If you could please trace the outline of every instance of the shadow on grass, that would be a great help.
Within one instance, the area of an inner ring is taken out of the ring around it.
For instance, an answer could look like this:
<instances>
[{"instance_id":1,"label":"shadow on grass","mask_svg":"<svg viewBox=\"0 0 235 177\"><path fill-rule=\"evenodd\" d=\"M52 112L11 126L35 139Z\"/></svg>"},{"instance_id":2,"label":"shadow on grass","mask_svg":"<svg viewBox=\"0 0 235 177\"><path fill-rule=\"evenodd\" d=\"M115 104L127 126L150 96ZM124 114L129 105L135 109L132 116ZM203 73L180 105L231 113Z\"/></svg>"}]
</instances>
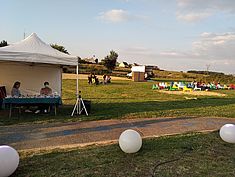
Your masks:
<instances>
[{"instance_id":1,"label":"shadow on grass","mask_svg":"<svg viewBox=\"0 0 235 177\"><path fill-rule=\"evenodd\" d=\"M99 120L121 118L126 116L131 117L134 113L133 117L137 116L144 113L147 116L156 115L157 112L180 110L191 108L207 108L217 106L227 106L235 104L235 98L202 98L204 99L192 100L187 100L165 101L155 101L135 102L137 101L131 102L122 102L117 98L118 102L110 103L92 103L91 108L91 112L89 116L82 115L78 117L70 117L74 105L65 105L61 107L58 111L57 117L52 114L42 114L36 115L32 113L22 113L19 118L17 112L13 112L13 117L8 119L8 113L5 109L4 111L0 110L0 126L3 125L24 123L31 122L70 122L82 120L84 121L95 120ZM194 115L197 116L196 110ZM181 116L180 114L176 116Z\"/></svg>"},{"instance_id":2,"label":"shadow on grass","mask_svg":"<svg viewBox=\"0 0 235 177\"><path fill-rule=\"evenodd\" d=\"M188 100L166 101L154 101L138 102L116 103L100 103L94 104L92 108L92 112L94 116L100 116L105 115L106 118L110 117L111 118L121 117L127 115L125 114L140 113L144 113L162 111L174 110L178 109L197 108L202 108L218 106L227 106L233 104L235 104L235 98L217 98L219 99L211 98L204 98L206 99L192 100Z\"/></svg>"}]
</instances>

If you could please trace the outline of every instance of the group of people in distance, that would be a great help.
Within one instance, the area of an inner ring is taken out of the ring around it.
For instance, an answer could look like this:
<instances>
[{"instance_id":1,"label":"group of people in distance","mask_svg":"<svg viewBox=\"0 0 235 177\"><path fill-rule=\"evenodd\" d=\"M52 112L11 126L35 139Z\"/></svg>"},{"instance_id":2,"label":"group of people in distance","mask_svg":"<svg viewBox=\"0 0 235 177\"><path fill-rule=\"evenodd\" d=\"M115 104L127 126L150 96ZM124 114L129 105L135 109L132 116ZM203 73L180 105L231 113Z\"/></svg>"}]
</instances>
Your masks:
<instances>
[{"instance_id":1,"label":"group of people in distance","mask_svg":"<svg viewBox=\"0 0 235 177\"><path fill-rule=\"evenodd\" d=\"M103 75L103 83L106 84L111 83L111 79L110 75Z\"/></svg>"},{"instance_id":2,"label":"group of people in distance","mask_svg":"<svg viewBox=\"0 0 235 177\"><path fill-rule=\"evenodd\" d=\"M13 86L11 92L11 96L14 97L20 97L22 96L19 88L20 88L21 83L18 81L16 81ZM52 94L52 90L49 86L49 82L44 82L44 87L40 89L40 95L43 96L51 96ZM47 113L49 109L49 106L43 105L39 105L37 110L34 112L37 114L43 111L45 113ZM26 107L28 108L24 111L27 112L33 112L29 110L29 107Z\"/></svg>"},{"instance_id":3,"label":"group of people in distance","mask_svg":"<svg viewBox=\"0 0 235 177\"><path fill-rule=\"evenodd\" d=\"M214 90L225 89L229 89L229 85L228 87L225 83L223 86L220 82L214 82L216 81L212 82L208 82L207 84L204 82L200 82L194 81L190 83L189 82L188 87L197 88L201 88L201 90Z\"/></svg>"},{"instance_id":4,"label":"group of people in distance","mask_svg":"<svg viewBox=\"0 0 235 177\"><path fill-rule=\"evenodd\" d=\"M97 76L96 75L91 73L92 74L88 75L88 84L96 83L94 84L98 85L99 84L99 80Z\"/></svg>"},{"instance_id":5,"label":"group of people in distance","mask_svg":"<svg viewBox=\"0 0 235 177\"><path fill-rule=\"evenodd\" d=\"M219 82L208 82L208 83L200 81L201 82L199 82L195 80L191 82L186 83L188 82L171 82L170 86L176 85L177 86L180 88L183 88L185 86L188 88L204 90L211 90L228 89L233 89L232 85L229 86L225 84L223 85Z\"/></svg>"},{"instance_id":6,"label":"group of people in distance","mask_svg":"<svg viewBox=\"0 0 235 177\"><path fill-rule=\"evenodd\" d=\"M93 84L93 83L97 85L99 85L101 83L106 84L111 83L111 77L108 75L103 75L103 82L100 82L97 76L96 75L91 73L92 74L88 75L88 84Z\"/></svg>"}]
</instances>

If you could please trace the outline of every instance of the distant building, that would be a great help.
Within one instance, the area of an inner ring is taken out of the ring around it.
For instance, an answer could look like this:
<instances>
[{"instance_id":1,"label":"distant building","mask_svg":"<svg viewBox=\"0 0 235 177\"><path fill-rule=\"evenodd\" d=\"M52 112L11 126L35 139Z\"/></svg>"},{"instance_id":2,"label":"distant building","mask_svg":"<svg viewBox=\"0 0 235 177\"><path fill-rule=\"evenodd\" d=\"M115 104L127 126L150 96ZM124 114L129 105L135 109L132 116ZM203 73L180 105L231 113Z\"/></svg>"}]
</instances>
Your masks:
<instances>
[{"instance_id":1,"label":"distant building","mask_svg":"<svg viewBox=\"0 0 235 177\"><path fill-rule=\"evenodd\" d=\"M84 58L83 60L88 63L92 64L96 64L95 58Z\"/></svg>"},{"instance_id":2,"label":"distant building","mask_svg":"<svg viewBox=\"0 0 235 177\"><path fill-rule=\"evenodd\" d=\"M153 70L160 70L158 66L150 65L146 65L145 68L145 72L147 73L148 77L152 77L153 75Z\"/></svg>"},{"instance_id":3,"label":"distant building","mask_svg":"<svg viewBox=\"0 0 235 177\"><path fill-rule=\"evenodd\" d=\"M142 66L140 64L134 63L133 62L132 66Z\"/></svg>"},{"instance_id":4,"label":"distant building","mask_svg":"<svg viewBox=\"0 0 235 177\"><path fill-rule=\"evenodd\" d=\"M119 65L119 67L125 67L125 68L129 67L128 63L126 62L121 62Z\"/></svg>"},{"instance_id":5,"label":"distant building","mask_svg":"<svg viewBox=\"0 0 235 177\"><path fill-rule=\"evenodd\" d=\"M160 70L160 68L158 66L154 65L146 65L147 68L154 70Z\"/></svg>"},{"instance_id":6,"label":"distant building","mask_svg":"<svg viewBox=\"0 0 235 177\"><path fill-rule=\"evenodd\" d=\"M140 82L145 81L145 66L133 66L131 70L132 72L132 80L135 82Z\"/></svg>"},{"instance_id":7,"label":"distant building","mask_svg":"<svg viewBox=\"0 0 235 177\"><path fill-rule=\"evenodd\" d=\"M136 82L145 81L143 80L148 79L154 76L153 70L158 70L160 69L156 66L146 65L147 66L141 65L143 66L132 66L132 73L128 73L127 76L127 77L131 78L129 77L132 77L132 80Z\"/></svg>"}]
</instances>

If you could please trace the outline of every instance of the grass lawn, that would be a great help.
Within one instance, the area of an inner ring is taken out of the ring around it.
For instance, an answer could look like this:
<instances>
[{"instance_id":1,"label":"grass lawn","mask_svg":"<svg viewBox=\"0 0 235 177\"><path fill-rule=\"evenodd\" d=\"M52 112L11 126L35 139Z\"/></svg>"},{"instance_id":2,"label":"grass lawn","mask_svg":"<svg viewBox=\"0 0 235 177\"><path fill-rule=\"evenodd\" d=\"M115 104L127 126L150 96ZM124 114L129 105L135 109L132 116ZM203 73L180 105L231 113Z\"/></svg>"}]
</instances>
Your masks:
<instances>
[{"instance_id":1,"label":"grass lawn","mask_svg":"<svg viewBox=\"0 0 235 177\"><path fill-rule=\"evenodd\" d=\"M41 115L27 114L25 113L18 119L16 112L10 120L7 116L7 111L0 113L0 125L16 124L21 123L35 122L39 123L54 122L66 122L84 120L82 121L92 120L115 119L153 117L186 117L190 116L211 117L235 117L235 90L220 90L214 92L224 93L228 96L224 97L210 96L196 96L197 100L186 100L184 96L180 95L172 95L158 92L151 89L153 82L144 82L140 83L129 81L114 81L108 85L88 85L86 80L79 80L79 90L81 90L83 99L92 101L92 106L91 113L88 117L83 115L78 117L71 118L70 116L75 100L75 95L76 81L67 79L63 81L63 102L64 104L58 112L58 116L48 115L43 114ZM195 96L191 96L187 95L187 97L195 97Z\"/></svg>"},{"instance_id":2,"label":"grass lawn","mask_svg":"<svg viewBox=\"0 0 235 177\"><path fill-rule=\"evenodd\" d=\"M135 154L126 154L122 152L117 144L99 147L93 146L86 148L80 149L53 151L50 152L32 153L23 152L20 154L21 158L20 164L17 171L13 176L21 177L30 176L36 177L47 176L47 177L58 176L69 177L74 176L89 177L94 176L101 177L105 176L110 177L122 177L126 176L141 177L155 176L164 177L185 176L196 177L201 176L205 177L209 176L218 177L230 177L235 175L235 144L229 144L222 141L219 137L218 131L207 134L189 134L149 139L145 139L141 150Z\"/></svg>"}]
</instances>

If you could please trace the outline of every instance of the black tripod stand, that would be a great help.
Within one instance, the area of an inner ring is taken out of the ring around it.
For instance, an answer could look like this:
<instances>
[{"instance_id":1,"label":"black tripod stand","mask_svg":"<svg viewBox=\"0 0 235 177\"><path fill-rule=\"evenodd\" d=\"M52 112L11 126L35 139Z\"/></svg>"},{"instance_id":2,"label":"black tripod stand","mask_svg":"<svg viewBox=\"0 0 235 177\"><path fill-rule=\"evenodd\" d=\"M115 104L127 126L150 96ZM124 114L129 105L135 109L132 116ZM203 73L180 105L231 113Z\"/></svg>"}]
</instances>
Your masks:
<instances>
[{"instance_id":1,"label":"black tripod stand","mask_svg":"<svg viewBox=\"0 0 235 177\"><path fill-rule=\"evenodd\" d=\"M72 112L71 117L72 115L73 117L76 110L76 114L79 115L81 114L83 110L84 110L87 116L88 116L88 113L83 100L81 96L81 92L80 90L78 96L77 94L77 99L75 104L74 107L73 111Z\"/></svg>"}]
</instances>

